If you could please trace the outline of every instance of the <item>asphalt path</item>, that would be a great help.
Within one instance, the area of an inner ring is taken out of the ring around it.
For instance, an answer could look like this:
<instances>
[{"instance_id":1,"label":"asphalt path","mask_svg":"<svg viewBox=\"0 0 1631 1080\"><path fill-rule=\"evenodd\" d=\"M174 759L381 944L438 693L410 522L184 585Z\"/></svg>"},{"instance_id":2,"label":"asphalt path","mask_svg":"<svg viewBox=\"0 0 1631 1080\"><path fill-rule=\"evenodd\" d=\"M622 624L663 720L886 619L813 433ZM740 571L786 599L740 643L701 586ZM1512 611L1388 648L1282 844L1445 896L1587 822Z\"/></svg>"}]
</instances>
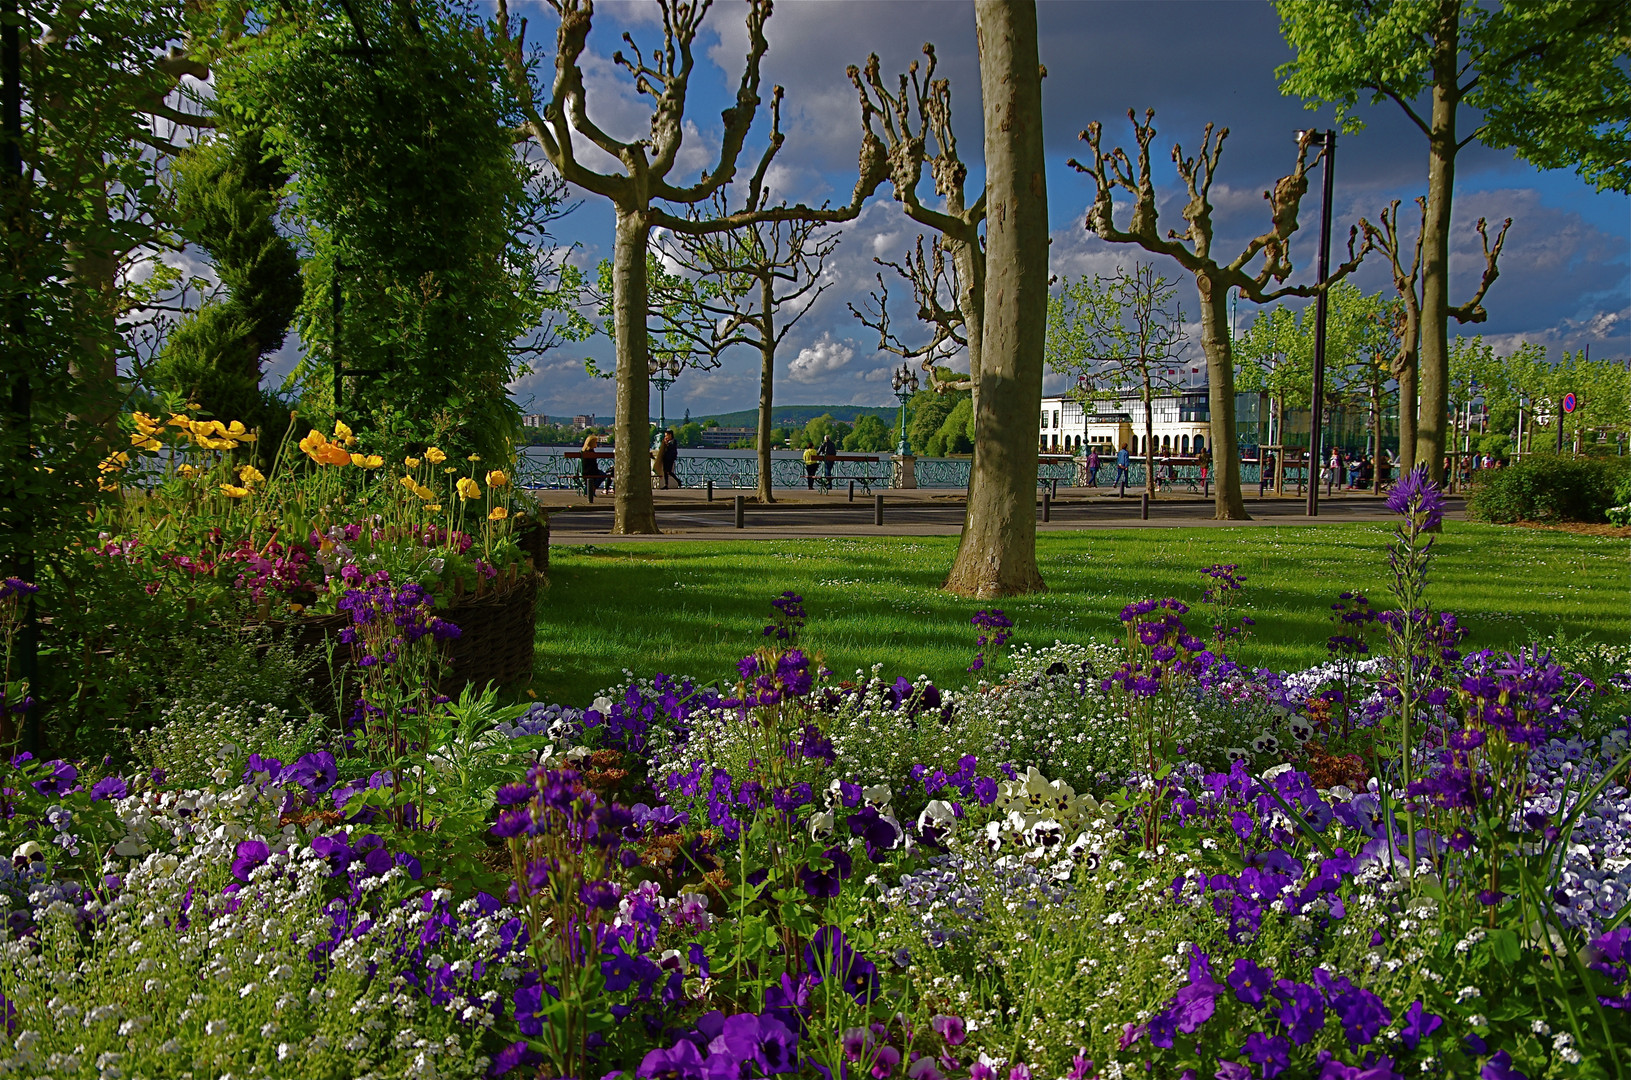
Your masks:
<instances>
[{"instance_id":1,"label":"asphalt path","mask_svg":"<svg viewBox=\"0 0 1631 1080\"><path fill-rule=\"evenodd\" d=\"M550 515L551 542L558 544L611 541L630 541L821 538L835 536L912 535L956 535L964 516L964 501L945 497L924 498L918 493L896 496L884 492L883 526L875 524L875 507L871 498L791 499L764 506L749 501L744 507L744 528L735 529L733 501L727 496L711 501L658 502L656 515L661 536L618 536L610 533L613 517L611 501L603 497L593 506L558 507ZM1246 499L1250 522L1215 521L1212 501L1198 498L1168 498L1151 501L1148 520L1141 519L1139 499L1092 496L1073 498L1063 496L1049 505L1049 521L1042 521L1042 504L1038 499L1038 529L1043 531L1138 527L1245 527L1391 520L1384 497L1348 495L1321 501L1319 517L1307 518L1304 500L1293 498ZM1460 510L1460 499L1452 499L1451 511Z\"/></svg>"}]
</instances>

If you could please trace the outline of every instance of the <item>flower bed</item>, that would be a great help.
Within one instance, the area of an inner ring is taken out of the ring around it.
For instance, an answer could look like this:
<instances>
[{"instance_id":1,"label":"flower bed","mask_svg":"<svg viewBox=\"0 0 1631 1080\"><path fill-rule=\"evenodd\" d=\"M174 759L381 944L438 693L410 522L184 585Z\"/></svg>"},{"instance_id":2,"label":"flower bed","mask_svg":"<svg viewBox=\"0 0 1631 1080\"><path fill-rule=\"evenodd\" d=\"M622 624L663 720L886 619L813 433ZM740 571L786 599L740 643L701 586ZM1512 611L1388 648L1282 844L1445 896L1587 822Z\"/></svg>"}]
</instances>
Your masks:
<instances>
[{"instance_id":1,"label":"flower bed","mask_svg":"<svg viewBox=\"0 0 1631 1080\"><path fill-rule=\"evenodd\" d=\"M1128 605L1122 641L1001 653L1009 621L998 611L975 615L977 684L956 691L865 670L846 680L823 669L799 597L780 596L759 647L719 684L661 675L607 691L587 708L501 704L492 693L437 700L423 690L436 621L417 595L377 588L348 600L367 706L343 732L245 713L213 730L209 715L173 715L143 747L141 771L17 759L0 782L0 811L15 859L0 875L7 906L0 1069L28 1074L401 1076L858 1077L888 1080L1168 1077L1614 1076L1626 1067L1631 996L1631 796L1626 785L1631 650L1570 645L1509 656L1473 649L1453 620L1426 606L1435 493L1403 484L1393 610L1352 594L1333 600L1330 664L1300 672L1245 671L1228 658L1230 642L1253 628L1230 611L1246 582L1234 567L1209 567L1194 603L1171 597Z\"/></svg>"}]
</instances>

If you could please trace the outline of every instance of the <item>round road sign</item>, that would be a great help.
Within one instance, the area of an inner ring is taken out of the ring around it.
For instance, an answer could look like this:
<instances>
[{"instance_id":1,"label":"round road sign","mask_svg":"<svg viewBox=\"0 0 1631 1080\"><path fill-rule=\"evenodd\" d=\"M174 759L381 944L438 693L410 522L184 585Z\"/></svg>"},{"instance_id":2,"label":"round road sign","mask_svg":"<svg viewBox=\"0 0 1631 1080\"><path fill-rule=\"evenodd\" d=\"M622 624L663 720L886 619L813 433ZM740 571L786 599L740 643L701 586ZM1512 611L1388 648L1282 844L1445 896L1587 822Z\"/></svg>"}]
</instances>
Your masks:
<instances>
[{"instance_id":1,"label":"round road sign","mask_svg":"<svg viewBox=\"0 0 1631 1080\"><path fill-rule=\"evenodd\" d=\"M1575 411L1577 407L1577 400L1574 394L1571 392L1564 395L1562 403L1562 408L1565 413L1571 413Z\"/></svg>"}]
</instances>

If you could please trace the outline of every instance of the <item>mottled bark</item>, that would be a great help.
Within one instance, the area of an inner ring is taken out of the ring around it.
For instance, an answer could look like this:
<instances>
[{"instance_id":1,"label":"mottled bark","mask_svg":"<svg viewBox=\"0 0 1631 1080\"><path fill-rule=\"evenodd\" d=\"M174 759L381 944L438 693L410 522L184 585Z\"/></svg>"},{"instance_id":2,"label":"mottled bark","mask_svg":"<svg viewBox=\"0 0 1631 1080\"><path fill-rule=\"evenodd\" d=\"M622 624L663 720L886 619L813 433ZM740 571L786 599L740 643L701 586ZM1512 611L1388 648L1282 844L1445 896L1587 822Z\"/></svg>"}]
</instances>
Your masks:
<instances>
[{"instance_id":1,"label":"mottled bark","mask_svg":"<svg viewBox=\"0 0 1631 1080\"><path fill-rule=\"evenodd\" d=\"M1214 518L1218 520L1248 520L1240 485L1240 456L1235 423L1235 386L1227 299L1229 285L1202 274L1197 274L1202 345L1208 363L1209 432L1216 482L1214 498ZM1283 447L1277 459L1283 468L1284 455ZM1279 442L1285 443L1282 431Z\"/></svg>"},{"instance_id":2,"label":"mottled bark","mask_svg":"<svg viewBox=\"0 0 1631 1080\"><path fill-rule=\"evenodd\" d=\"M1442 483L1448 418L1449 353L1448 342L1448 299L1449 237L1457 147L1457 111L1461 97L1457 77L1460 0L1440 0L1433 53L1434 82L1429 127L1429 163L1422 249L1421 337L1418 390L1420 402L1415 431L1413 462L1425 465L1432 479Z\"/></svg>"},{"instance_id":3,"label":"mottled bark","mask_svg":"<svg viewBox=\"0 0 1631 1080\"><path fill-rule=\"evenodd\" d=\"M984 110L986 185L986 276L976 444L964 531L945 588L958 594L986 598L1032 592L1045 587L1035 561L1037 455L1048 285L1048 230L1039 61L1035 1L977 0L975 8Z\"/></svg>"},{"instance_id":4,"label":"mottled bark","mask_svg":"<svg viewBox=\"0 0 1631 1080\"><path fill-rule=\"evenodd\" d=\"M614 533L657 533L652 493L650 462L647 450L650 430L647 319L648 308L647 261L650 225L644 212L617 209L613 261L614 306L612 319L615 336L617 387L614 427Z\"/></svg>"},{"instance_id":5,"label":"mottled bark","mask_svg":"<svg viewBox=\"0 0 1631 1080\"><path fill-rule=\"evenodd\" d=\"M1146 467L1145 490L1152 497L1156 494L1155 475L1155 456L1153 444L1153 389L1146 364L1142 381L1142 399L1145 427L1145 463Z\"/></svg>"}]
</instances>

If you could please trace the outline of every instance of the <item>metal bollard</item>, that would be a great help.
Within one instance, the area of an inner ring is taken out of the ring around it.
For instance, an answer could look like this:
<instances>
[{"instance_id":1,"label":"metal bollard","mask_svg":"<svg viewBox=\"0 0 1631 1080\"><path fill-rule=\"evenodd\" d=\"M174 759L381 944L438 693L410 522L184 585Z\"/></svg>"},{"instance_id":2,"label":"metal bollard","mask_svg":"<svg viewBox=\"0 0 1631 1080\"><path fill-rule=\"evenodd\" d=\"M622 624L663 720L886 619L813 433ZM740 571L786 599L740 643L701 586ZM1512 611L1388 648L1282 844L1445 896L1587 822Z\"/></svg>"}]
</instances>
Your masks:
<instances>
[{"instance_id":1,"label":"metal bollard","mask_svg":"<svg viewBox=\"0 0 1631 1080\"><path fill-rule=\"evenodd\" d=\"M855 498L855 480L849 480L848 501L853 502Z\"/></svg>"},{"instance_id":2,"label":"metal bollard","mask_svg":"<svg viewBox=\"0 0 1631 1080\"><path fill-rule=\"evenodd\" d=\"M1052 497L1049 492L1044 491L1041 503L1041 517L1043 522L1047 522L1051 520L1051 505Z\"/></svg>"},{"instance_id":3,"label":"metal bollard","mask_svg":"<svg viewBox=\"0 0 1631 1080\"><path fill-rule=\"evenodd\" d=\"M1051 489L1050 494L1053 499L1057 499L1059 480L1056 478L1051 480Z\"/></svg>"},{"instance_id":4,"label":"metal bollard","mask_svg":"<svg viewBox=\"0 0 1631 1080\"><path fill-rule=\"evenodd\" d=\"M708 479L706 483L707 491L707 502L713 502L713 490L714 484L712 479Z\"/></svg>"},{"instance_id":5,"label":"metal bollard","mask_svg":"<svg viewBox=\"0 0 1631 1080\"><path fill-rule=\"evenodd\" d=\"M734 498L734 527L742 530L745 526L745 496L737 494Z\"/></svg>"},{"instance_id":6,"label":"metal bollard","mask_svg":"<svg viewBox=\"0 0 1631 1080\"><path fill-rule=\"evenodd\" d=\"M1149 520L1149 496L1148 491L1141 493L1141 509L1140 514L1141 520Z\"/></svg>"},{"instance_id":7,"label":"metal bollard","mask_svg":"<svg viewBox=\"0 0 1631 1080\"><path fill-rule=\"evenodd\" d=\"M884 523L884 496L880 494L874 496L874 522L875 526L882 526Z\"/></svg>"}]
</instances>

